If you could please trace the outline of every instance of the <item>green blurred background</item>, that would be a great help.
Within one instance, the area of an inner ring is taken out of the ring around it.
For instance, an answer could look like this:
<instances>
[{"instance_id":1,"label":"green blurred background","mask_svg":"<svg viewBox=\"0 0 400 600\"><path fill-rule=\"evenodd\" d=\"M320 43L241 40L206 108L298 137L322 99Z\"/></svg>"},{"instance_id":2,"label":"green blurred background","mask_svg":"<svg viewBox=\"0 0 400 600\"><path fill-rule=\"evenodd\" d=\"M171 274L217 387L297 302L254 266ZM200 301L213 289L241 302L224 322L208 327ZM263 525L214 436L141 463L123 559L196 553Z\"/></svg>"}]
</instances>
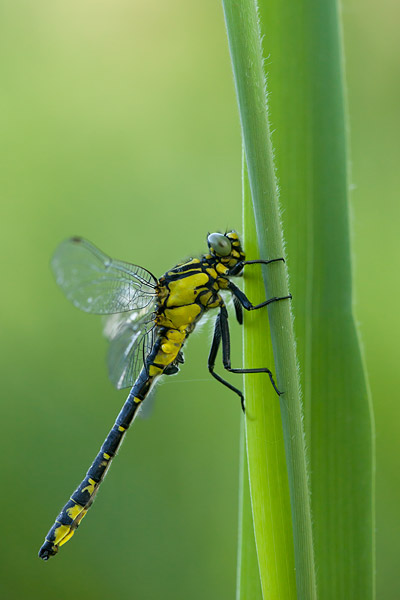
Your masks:
<instances>
[{"instance_id":1,"label":"green blurred background","mask_svg":"<svg viewBox=\"0 0 400 600\"><path fill-rule=\"evenodd\" d=\"M73 540L47 565L36 557L49 526L91 462L127 394L114 391L107 378L100 319L78 312L62 297L49 271L49 259L58 242L74 233L85 236L112 256L141 264L159 275L181 258L204 251L206 232L231 227L241 230L241 145L237 111L221 5L216 1L74 0L0 0L1 89L0 94L1 244L3 281L1 300L2 461L0 597L8 600L131 597L143 599L178 598L221 600L234 598L237 530L237 495L240 406L230 393L209 378L206 366L211 327L208 322L186 347L186 363L179 375L160 384L151 418L136 421L89 516ZM377 494L378 598L398 598L397 562L400 551L398 512L400 489L398 474L399 371L398 277L391 274L399 262L398 228L400 208L398 200L399 74L398 8L387 0L379 3L346 1L343 6L352 142L352 195L357 315L361 325L376 414L377 432ZM236 364L240 362L240 336L235 326Z\"/></svg>"}]
</instances>

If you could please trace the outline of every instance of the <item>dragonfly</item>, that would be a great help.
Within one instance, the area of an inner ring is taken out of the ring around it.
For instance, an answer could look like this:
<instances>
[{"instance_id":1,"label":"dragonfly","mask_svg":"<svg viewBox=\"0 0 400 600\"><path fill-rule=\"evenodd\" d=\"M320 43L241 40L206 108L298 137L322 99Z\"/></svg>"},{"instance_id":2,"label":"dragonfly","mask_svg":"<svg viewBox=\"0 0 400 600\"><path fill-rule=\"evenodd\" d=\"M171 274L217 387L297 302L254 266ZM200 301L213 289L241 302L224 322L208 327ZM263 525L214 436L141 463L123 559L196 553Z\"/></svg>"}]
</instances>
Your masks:
<instances>
[{"instance_id":1,"label":"dragonfly","mask_svg":"<svg viewBox=\"0 0 400 600\"><path fill-rule=\"evenodd\" d=\"M290 299L291 295L271 298L254 306L243 292L231 281L232 277L241 276L246 265L267 264L285 260L282 258L246 261L237 231L210 233L207 238L208 253L198 258L191 258L168 271L159 279L143 267L110 258L90 242L80 237L73 237L62 242L55 251L51 264L57 283L68 299L81 311L108 316L104 331L110 342L107 360L110 379L117 389L132 387L115 422L83 480L62 509L39 551L39 557L46 561L56 553L71 538L89 509L126 433L155 382L162 375L174 375L184 361L182 349L188 337L194 330L196 325L209 310L218 309L208 361L208 370L213 377L238 395L244 412L246 403L242 392L215 372L215 360L222 345L222 362L225 369L232 373L267 373L276 393L280 395L271 370L267 368L232 368L230 354L230 338L227 307L220 292L231 293L237 321L242 325L244 309L249 311L259 309L277 301Z\"/></svg>"}]
</instances>

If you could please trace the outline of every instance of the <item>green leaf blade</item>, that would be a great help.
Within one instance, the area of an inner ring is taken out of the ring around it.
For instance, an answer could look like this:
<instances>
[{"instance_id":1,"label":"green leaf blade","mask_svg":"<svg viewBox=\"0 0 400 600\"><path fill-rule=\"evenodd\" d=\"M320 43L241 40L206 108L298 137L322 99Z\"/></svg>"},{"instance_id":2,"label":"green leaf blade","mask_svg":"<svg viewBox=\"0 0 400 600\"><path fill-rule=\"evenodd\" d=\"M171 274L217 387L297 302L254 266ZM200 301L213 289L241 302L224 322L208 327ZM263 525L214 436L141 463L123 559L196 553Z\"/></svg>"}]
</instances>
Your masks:
<instances>
[{"instance_id":1,"label":"green leaf blade","mask_svg":"<svg viewBox=\"0 0 400 600\"><path fill-rule=\"evenodd\" d=\"M270 112L274 135L275 157L280 184L294 314L305 407L305 428L309 458L315 553L320 598L333 600L344 597L354 600L361 598L372 599L375 593L374 520L374 447L373 416L360 345L353 314L351 246L350 241L347 130L340 17L337 0L320 3L304 0L300 3L260 0L264 55L272 57L267 62Z\"/></svg>"},{"instance_id":2,"label":"green leaf blade","mask_svg":"<svg viewBox=\"0 0 400 600\"><path fill-rule=\"evenodd\" d=\"M232 0L224 0L224 8L231 56L238 99L243 139L254 211L260 257L264 259L283 257L283 245L268 119L266 109L265 81L256 3L252 0L237 3ZM272 304L268 309L278 385L284 393L280 401L291 502L296 570L297 598L311 600L316 597L316 592L309 494L308 490L302 415L290 303L286 301ZM252 465L249 451L249 468L255 532L263 593L267 597L268 566L260 555L258 536L265 536L264 522L255 509L258 503L254 496L259 495L260 506L267 499L262 497L262 489L252 483ZM272 269L267 267L263 269L265 292L270 297L288 295L286 266L280 262Z\"/></svg>"}]
</instances>

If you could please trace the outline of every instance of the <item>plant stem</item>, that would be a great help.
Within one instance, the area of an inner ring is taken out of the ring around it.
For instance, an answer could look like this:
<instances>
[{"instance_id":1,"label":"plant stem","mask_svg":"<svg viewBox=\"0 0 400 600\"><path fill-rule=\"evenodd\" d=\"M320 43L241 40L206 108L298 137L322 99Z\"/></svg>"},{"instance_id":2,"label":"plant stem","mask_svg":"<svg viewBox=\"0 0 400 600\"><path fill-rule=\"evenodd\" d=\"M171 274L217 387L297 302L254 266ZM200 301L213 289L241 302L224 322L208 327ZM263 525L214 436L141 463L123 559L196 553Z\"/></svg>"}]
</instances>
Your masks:
<instances>
[{"instance_id":1,"label":"plant stem","mask_svg":"<svg viewBox=\"0 0 400 600\"><path fill-rule=\"evenodd\" d=\"M306 440L309 451L315 561L318 574L318 594L325 600L341 598L371 600L375 592L374 532L374 448L373 415L353 312L351 248L350 244L348 160L345 93L339 0L289 2L280 0L260 0L260 14L265 56L271 56L268 66L271 120L275 129L274 142L277 170L279 175L295 318L296 337L304 388Z\"/></svg>"},{"instance_id":2,"label":"plant stem","mask_svg":"<svg viewBox=\"0 0 400 600\"><path fill-rule=\"evenodd\" d=\"M252 0L224 0L223 4L239 108L244 146L254 210L260 258L264 259L281 257L284 253L268 120L266 106L266 87L264 74L261 42L256 3ZM280 400L292 512L297 591L299 600L312 600L316 598L316 590L309 495L308 490L302 417L292 318L289 300L271 304L268 310L278 386L284 392ZM283 262L264 267L263 273L267 297L288 295L287 269ZM256 543L262 534L262 525L257 519L257 513L254 509L255 504L263 504L264 498L258 496L252 480L254 466L249 455L249 469ZM261 572L269 566L259 563L262 583L268 579ZM263 586L264 597L268 590Z\"/></svg>"}]
</instances>

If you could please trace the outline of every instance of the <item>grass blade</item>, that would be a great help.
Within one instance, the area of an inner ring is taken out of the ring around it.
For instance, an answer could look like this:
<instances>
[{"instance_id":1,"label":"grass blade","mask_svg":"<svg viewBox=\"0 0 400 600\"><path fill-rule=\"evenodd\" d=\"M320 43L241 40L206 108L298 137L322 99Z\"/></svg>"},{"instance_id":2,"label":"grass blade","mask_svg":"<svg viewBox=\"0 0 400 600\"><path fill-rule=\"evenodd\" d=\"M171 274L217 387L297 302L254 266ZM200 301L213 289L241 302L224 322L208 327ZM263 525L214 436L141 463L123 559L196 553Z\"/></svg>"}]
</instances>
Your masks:
<instances>
[{"instance_id":1,"label":"grass blade","mask_svg":"<svg viewBox=\"0 0 400 600\"><path fill-rule=\"evenodd\" d=\"M262 53L256 3L252 0L244 0L239 3L229 0L223 0L224 10L239 107L245 153L254 208L258 242L261 259L283 256L283 247L269 129L266 107L265 84L262 60ZM289 302L284 301L270 305L269 315L278 385L285 392L280 401L289 483L292 514L297 591L299 599L314 600L316 594L310 508L307 479L303 429L292 320ZM268 597L268 565L260 559L260 545L264 538L263 524L256 508L264 506L263 488L259 488L253 478L253 473L258 473L262 470L250 453L250 437L248 437L250 482L256 542L259 560L260 574L264 597ZM263 269L263 275L269 297L287 295L287 277L285 265L278 263ZM252 416L255 422L261 418L266 406L261 403L254 406Z\"/></svg>"},{"instance_id":2,"label":"grass blade","mask_svg":"<svg viewBox=\"0 0 400 600\"><path fill-rule=\"evenodd\" d=\"M374 543L374 451L372 411L353 314L351 253L349 225L346 117L340 20L337 0L322 2L284 2L280 0L260 0L261 20L265 56L272 56L267 65L270 97L271 120L275 129L274 146L281 191L296 331L305 402L306 441L309 449L315 553L319 596L325 600L373 598L375 586Z\"/></svg>"}]
</instances>

